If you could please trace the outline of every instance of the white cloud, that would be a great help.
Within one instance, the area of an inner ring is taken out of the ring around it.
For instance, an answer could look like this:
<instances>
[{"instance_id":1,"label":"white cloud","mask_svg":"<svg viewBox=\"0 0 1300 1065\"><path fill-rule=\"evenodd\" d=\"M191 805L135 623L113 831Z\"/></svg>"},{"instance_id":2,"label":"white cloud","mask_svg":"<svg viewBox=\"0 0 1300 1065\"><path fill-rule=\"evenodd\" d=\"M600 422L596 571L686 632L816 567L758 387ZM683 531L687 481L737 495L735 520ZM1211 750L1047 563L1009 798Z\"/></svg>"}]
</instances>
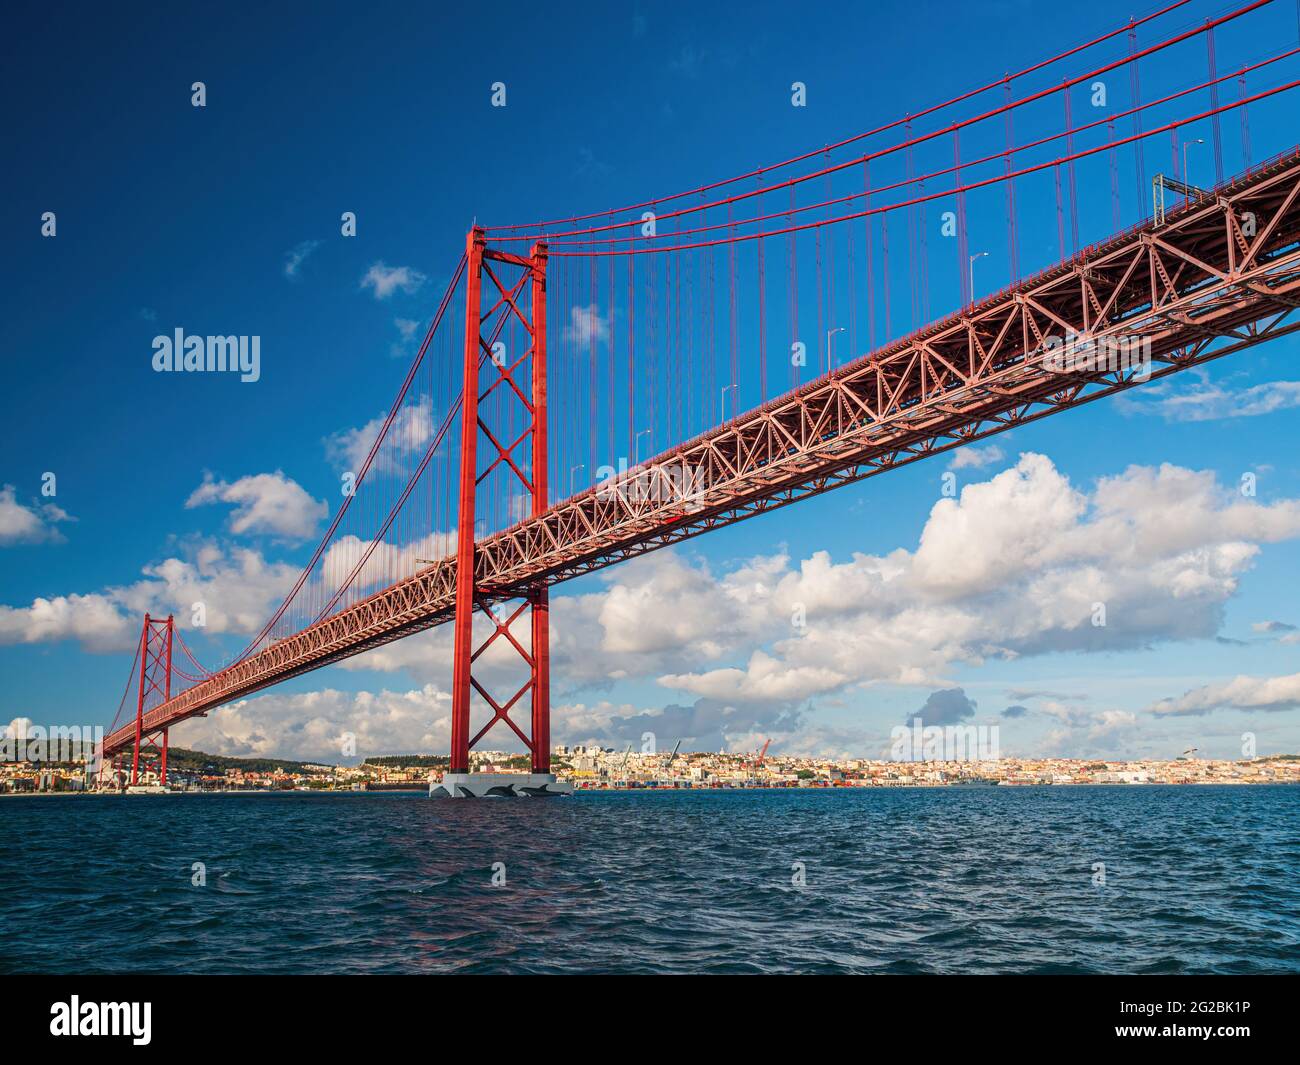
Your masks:
<instances>
[{"instance_id":1,"label":"white cloud","mask_svg":"<svg viewBox=\"0 0 1300 1065\"><path fill-rule=\"evenodd\" d=\"M214 544L201 543L185 559L173 557L143 569L143 579L127 586L109 588L100 592L35 598L27 607L0 605L0 645L44 643L72 639L91 652L129 651L138 639L142 617L146 611L158 616L176 614L178 624L187 629L195 603L203 603L206 613L206 631L212 634L257 632L299 576L299 566L268 562L257 552L245 549L223 550Z\"/></svg>"},{"instance_id":2,"label":"white cloud","mask_svg":"<svg viewBox=\"0 0 1300 1065\"><path fill-rule=\"evenodd\" d=\"M417 559L441 558L453 553L455 548L454 532L430 532L419 538L396 545L386 541L363 540L351 534L335 537L323 555L316 579L330 592L340 587L369 551L369 556L361 566L353 581L353 588L370 589L389 585L396 579L415 573L419 565Z\"/></svg>"},{"instance_id":3,"label":"white cloud","mask_svg":"<svg viewBox=\"0 0 1300 1065\"><path fill-rule=\"evenodd\" d=\"M985 446L967 445L955 450L949 466L950 470L971 469L980 469L999 462L1005 457L1002 449L994 443Z\"/></svg>"},{"instance_id":4,"label":"white cloud","mask_svg":"<svg viewBox=\"0 0 1300 1065\"><path fill-rule=\"evenodd\" d=\"M574 306L570 308L570 319L564 330L565 339L578 344L602 344L608 342L610 335L610 319L599 312L597 305L594 303L586 306Z\"/></svg>"},{"instance_id":5,"label":"white cloud","mask_svg":"<svg viewBox=\"0 0 1300 1065\"><path fill-rule=\"evenodd\" d=\"M213 634L229 633L247 634L257 632L279 605L302 571L300 565L283 562L270 562L259 552L245 548L223 549L214 544L203 543L186 559L173 557L143 569L146 580L112 592L113 597L123 603L133 619L138 619L146 610L152 613L175 613L181 626L186 627L194 603L203 602L206 612L206 630Z\"/></svg>"},{"instance_id":6,"label":"white cloud","mask_svg":"<svg viewBox=\"0 0 1300 1065\"><path fill-rule=\"evenodd\" d=\"M1219 709L1278 711L1300 708L1300 673L1276 677L1238 676L1229 682L1202 686L1189 690L1180 697L1161 700L1149 707L1150 711L1160 715L1201 715Z\"/></svg>"},{"instance_id":7,"label":"white cloud","mask_svg":"<svg viewBox=\"0 0 1300 1065\"><path fill-rule=\"evenodd\" d=\"M1300 381L1273 381L1242 388L1213 383L1203 373L1197 382L1189 386L1182 381L1161 386L1142 396L1125 397L1121 407L1129 412L1145 413L1154 412L1168 421L1194 422L1263 415L1300 406Z\"/></svg>"},{"instance_id":8,"label":"white cloud","mask_svg":"<svg viewBox=\"0 0 1300 1065\"><path fill-rule=\"evenodd\" d=\"M426 395L400 408L372 467L373 472L405 472L416 455L422 455L436 431L431 397ZM367 456L387 417L386 411L359 427L339 431L324 440L327 459L339 470L359 474Z\"/></svg>"},{"instance_id":9,"label":"white cloud","mask_svg":"<svg viewBox=\"0 0 1300 1065\"><path fill-rule=\"evenodd\" d=\"M420 331L423 323L415 320L398 317L393 320L399 332L401 338L390 345L390 355L395 358L401 358L410 354L414 347L412 343L413 338L421 335Z\"/></svg>"},{"instance_id":10,"label":"white cloud","mask_svg":"<svg viewBox=\"0 0 1300 1065\"><path fill-rule=\"evenodd\" d=\"M306 539L314 534L320 521L329 514L327 502L314 500L300 485L278 470L272 473L245 476L232 483L214 480L209 474L185 503L187 509L218 502L233 504L235 508L229 519L230 530L236 534L267 534L296 539Z\"/></svg>"},{"instance_id":11,"label":"white cloud","mask_svg":"<svg viewBox=\"0 0 1300 1065\"><path fill-rule=\"evenodd\" d=\"M552 642L556 741L629 742L648 730L671 743L683 736L699 748L752 749L755 737L779 736L785 750L817 743L824 750L852 749L860 737L818 723L806 700L886 684L952 687L948 673L956 666L1049 653L1136 650L1164 641L1214 638L1224 610L1263 544L1300 536L1300 500L1260 504L1217 482L1213 474L1170 466L1130 468L1087 488L1076 487L1042 455L1024 454L1014 466L935 504L913 547L837 560L824 551L797 560L782 552L756 557L722 573L680 550L657 552L604 572L603 585L586 594L552 597ZM30 608L0 608L0 643L76 638L88 647L131 646L143 611L186 613L192 601L207 601L211 631L255 632L297 576L296 567L272 566L254 552L230 552L206 544L194 557L164 561L129 588L34 602ZM274 732L251 708L286 706L281 754L308 755L357 711L355 696L319 692L316 704L251 699L223 728L228 750L271 752ZM378 715L403 707L437 708L448 673L449 626L341 662L348 670L408 671L422 687L411 693L383 692L361 708ZM1031 713L1056 720L1043 749L1118 751L1141 736L1135 715L1121 709L1095 711L1043 694ZM656 680L663 689L689 692L694 702L647 708L629 703L574 701L563 689L607 689L634 680ZM392 740L374 731L375 749L445 749L441 731L425 744L426 721L403 720ZM518 668L504 640L480 661L489 680ZM1190 693L1157 713L1197 713L1227 696ZM381 545L370 567L405 572L412 559ZM341 542L324 567L341 573L366 545ZM431 540L410 549L431 558L440 548ZM1106 604L1106 625L1093 625L1095 603Z\"/></svg>"},{"instance_id":12,"label":"white cloud","mask_svg":"<svg viewBox=\"0 0 1300 1065\"><path fill-rule=\"evenodd\" d=\"M668 688L688 691L698 695L724 700L789 702L802 700L812 695L837 690L852 678L834 670L809 666L787 666L760 650L751 656L746 669L719 669L703 675L685 675L669 674L659 677L659 683Z\"/></svg>"},{"instance_id":13,"label":"white cloud","mask_svg":"<svg viewBox=\"0 0 1300 1065\"><path fill-rule=\"evenodd\" d=\"M299 275L302 264L322 242L318 240L304 240L285 254L284 275L290 279L296 279Z\"/></svg>"},{"instance_id":14,"label":"white cloud","mask_svg":"<svg viewBox=\"0 0 1300 1065\"><path fill-rule=\"evenodd\" d=\"M1214 638L1224 611L1263 543L1300 536L1300 502L1290 499L1265 506L1218 485L1213 475L1172 467L1134 467L1097 483L1091 493L1078 490L1043 455L1024 454L1014 467L935 505L914 549L835 561L824 551L797 562L784 553L757 557L723 575L674 551L657 552L604 572L605 587L588 594L552 597L552 673L557 686L608 688L621 681L654 678L663 687L726 704L798 704L811 697L864 685L891 684L945 686L954 667L1056 652L1135 651L1166 641ZM409 671L426 680L446 673L446 635L440 631L374 650L345 664L345 668ZM1106 604L1105 626L1092 624L1098 602Z\"/></svg>"},{"instance_id":15,"label":"white cloud","mask_svg":"<svg viewBox=\"0 0 1300 1065\"><path fill-rule=\"evenodd\" d=\"M23 543L62 542L63 536L55 526L59 523L74 520L61 508L53 504L27 506L17 500L15 486L3 485L0 489L0 547Z\"/></svg>"},{"instance_id":16,"label":"white cloud","mask_svg":"<svg viewBox=\"0 0 1300 1065\"><path fill-rule=\"evenodd\" d=\"M415 292L427 281L426 275L413 268L405 266L389 267L380 261L371 265L361 280L359 288L371 288L377 300L387 300L397 289L409 295Z\"/></svg>"},{"instance_id":17,"label":"white cloud","mask_svg":"<svg viewBox=\"0 0 1300 1065\"><path fill-rule=\"evenodd\" d=\"M411 691L345 692L331 689L302 693L268 692L215 709L205 718L187 720L172 730L171 744L227 756L284 758L335 763L388 754L445 751L449 742L450 697L432 684ZM344 740L350 736L355 743L356 759L344 757Z\"/></svg>"},{"instance_id":18,"label":"white cloud","mask_svg":"<svg viewBox=\"0 0 1300 1065\"><path fill-rule=\"evenodd\" d=\"M188 720L172 729L172 744L230 756L291 758L335 763L355 760L343 755L345 737L355 737L356 762L373 755L445 752L450 731L450 695L438 685L431 683L404 691L344 692L329 688L303 693L268 692L218 708L205 718ZM672 705L658 709L642 709L631 703L554 703L552 710L552 738L555 743L591 744L620 748L632 742L639 751L645 732L654 733L659 749L668 750L680 739L687 750L755 750L767 737L776 737L782 751L796 748L860 752L864 735L806 726L807 717L770 706L742 710L703 699L690 706ZM524 748L509 727L499 722L480 744L481 749L520 751ZM527 733L527 708L514 711Z\"/></svg>"},{"instance_id":19,"label":"white cloud","mask_svg":"<svg viewBox=\"0 0 1300 1065\"><path fill-rule=\"evenodd\" d=\"M750 655L743 669L726 660L705 673L672 669L662 683L719 699L743 701L768 690L794 701L829 690L836 676L846 685L873 683L941 684L954 666L1044 653L1139 650L1159 642L1215 637L1225 608L1263 543L1300 536L1300 502L1291 499L1264 506L1218 485L1213 475L1172 467L1133 467L1116 477L1102 479L1090 494L1078 490L1043 456L1026 453L1014 467L935 504L914 551L900 549L883 556L859 554L842 563L819 551L796 565L783 555L760 559L721 579L677 561L624 577L576 617L555 609L556 626L577 620L580 645L601 647L601 665L609 671L648 666L647 650L678 662ZM1093 624L1098 604L1105 604L1105 625ZM790 621L806 616L806 629L796 629ZM595 621L603 632L584 631Z\"/></svg>"},{"instance_id":20,"label":"white cloud","mask_svg":"<svg viewBox=\"0 0 1300 1065\"><path fill-rule=\"evenodd\" d=\"M1116 709L1093 710L1050 702L1036 708L1058 722L1038 743L1035 754L1044 757L1120 757L1129 755L1134 751L1141 732L1137 716L1132 712Z\"/></svg>"},{"instance_id":21,"label":"white cloud","mask_svg":"<svg viewBox=\"0 0 1300 1065\"><path fill-rule=\"evenodd\" d=\"M0 606L0 645L45 643L66 639L77 639L87 651L105 652L129 649L138 637L140 620L134 622L122 612L121 605L110 596L98 594L80 595L38 597L27 607Z\"/></svg>"}]
</instances>

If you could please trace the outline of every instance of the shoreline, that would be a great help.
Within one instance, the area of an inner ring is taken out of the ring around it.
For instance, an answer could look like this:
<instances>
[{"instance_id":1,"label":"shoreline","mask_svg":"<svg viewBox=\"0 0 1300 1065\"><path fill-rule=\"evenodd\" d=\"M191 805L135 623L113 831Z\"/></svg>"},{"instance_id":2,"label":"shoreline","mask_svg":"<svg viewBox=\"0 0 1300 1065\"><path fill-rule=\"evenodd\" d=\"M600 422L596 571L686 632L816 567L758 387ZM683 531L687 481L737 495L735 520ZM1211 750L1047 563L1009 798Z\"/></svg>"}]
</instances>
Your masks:
<instances>
[{"instance_id":1,"label":"shoreline","mask_svg":"<svg viewBox=\"0 0 1300 1065\"><path fill-rule=\"evenodd\" d=\"M969 790L988 791L998 787L1012 790L1096 788L1113 789L1235 787L1298 787L1300 782L1280 781L1197 781L1128 783L1104 782L1009 784L941 784L847 785L804 787L769 786L745 787L705 786L685 788L661 787L599 787L575 788L573 794L623 794L740 793L753 792L812 793L915 790ZM112 791L82 791L0 792L0 799L169 797L190 796L350 796L427 795L427 787L376 790L310 789L200 789L131 794Z\"/></svg>"}]
</instances>

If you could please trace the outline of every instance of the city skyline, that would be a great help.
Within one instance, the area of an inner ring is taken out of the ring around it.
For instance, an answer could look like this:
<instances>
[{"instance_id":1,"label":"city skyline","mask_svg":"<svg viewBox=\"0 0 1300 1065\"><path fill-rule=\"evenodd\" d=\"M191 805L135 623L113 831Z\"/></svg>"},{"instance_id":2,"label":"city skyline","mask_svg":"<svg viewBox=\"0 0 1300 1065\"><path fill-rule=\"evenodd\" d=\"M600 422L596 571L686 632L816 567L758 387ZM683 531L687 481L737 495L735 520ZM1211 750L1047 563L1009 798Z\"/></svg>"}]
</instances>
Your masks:
<instances>
[{"instance_id":1,"label":"city skyline","mask_svg":"<svg viewBox=\"0 0 1300 1065\"><path fill-rule=\"evenodd\" d=\"M1120 759L1022 758L999 752L996 731L989 738L968 726L950 726L933 737L905 734L896 738L888 759L795 757L769 752L769 744L754 752L659 751L558 745L552 750L554 773L577 790L654 790L984 786L1153 785L1275 785L1300 783L1300 755L1220 760L1202 758L1194 749L1169 759ZM424 790L433 786L450 761L447 755L401 754L328 762L230 758L182 748L171 748L166 786L155 765L142 768L133 788L160 792ZM24 744L7 746L0 760L0 794L123 792L134 778L129 766L102 767L97 759L29 738ZM529 765L529 756L500 750L474 750L469 766L477 773L522 775Z\"/></svg>"}]
</instances>

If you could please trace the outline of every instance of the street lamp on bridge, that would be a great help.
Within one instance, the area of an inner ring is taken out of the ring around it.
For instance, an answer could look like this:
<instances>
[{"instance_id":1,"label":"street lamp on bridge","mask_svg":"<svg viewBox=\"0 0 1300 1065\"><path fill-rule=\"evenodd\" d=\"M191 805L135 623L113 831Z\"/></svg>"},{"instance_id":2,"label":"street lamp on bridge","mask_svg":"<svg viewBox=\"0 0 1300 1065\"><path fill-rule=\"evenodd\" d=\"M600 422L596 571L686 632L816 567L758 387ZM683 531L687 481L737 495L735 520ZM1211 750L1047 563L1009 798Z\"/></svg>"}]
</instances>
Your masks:
<instances>
[{"instance_id":1,"label":"street lamp on bridge","mask_svg":"<svg viewBox=\"0 0 1300 1065\"><path fill-rule=\"evenodd\" d=\"M844 327L836 327L827 331L827 357L828 371L834 368L835 364L833 356L833 335L846 331Z\"/></svg>"},{"instance_id":2,"label":"street lamp on bridge","mask_svg":"<svg viewBox=\"0 0 1300 1065\"><path fill-rule=\"evenodd\" d=\"M738 386L735 382L722 388L720 398L720 407L719 424L725 422L725 402L726 394L730 391L734 393ZM734 417L735 398L733 394L733 415Z\"/></svg>"},{"instance_id":3,"label":"street lamp on bridge","mask_svg":"<svg viewBox=\"0 0 1300 1065\"><path fill-rule=\"evenodd\" d=\"M1189 185L1195 184L1190 181L1190 177L1188 169L1187 153L1188 145L1193 144L1202 145L1206 142L1201 138L1196 138L1190 141L1185 141L1182 146L1182 156L1183 168L1181 177L1184 182Z\"/></svg>"}]
</instances>

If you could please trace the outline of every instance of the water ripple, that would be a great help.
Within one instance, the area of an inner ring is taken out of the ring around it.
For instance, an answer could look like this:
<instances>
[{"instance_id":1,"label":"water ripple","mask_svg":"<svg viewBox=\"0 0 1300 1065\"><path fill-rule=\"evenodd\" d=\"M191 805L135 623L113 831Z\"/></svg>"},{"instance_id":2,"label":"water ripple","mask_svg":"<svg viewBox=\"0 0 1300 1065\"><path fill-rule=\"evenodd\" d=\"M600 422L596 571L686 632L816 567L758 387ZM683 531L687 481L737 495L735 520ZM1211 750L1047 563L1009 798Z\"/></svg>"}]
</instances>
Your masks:
<instances>
[{"instance_id":1,"label":"water ripple","mask_svg":"<svg viewBox=\"0 0 1300 1065\"><path fill-rule=\"evenodd\" d=\"M0 904L13 925L29 933L0 940L0 972L626 972L1143 973L1300 971L1300 787L1073 788L589 794L556 801L437 802L410 795L206 795L127 798L67 796L0 800L9 845L0 850ZM204 863L206 884L192 885L195 862Z\"/></svg>"}]
</instances>

